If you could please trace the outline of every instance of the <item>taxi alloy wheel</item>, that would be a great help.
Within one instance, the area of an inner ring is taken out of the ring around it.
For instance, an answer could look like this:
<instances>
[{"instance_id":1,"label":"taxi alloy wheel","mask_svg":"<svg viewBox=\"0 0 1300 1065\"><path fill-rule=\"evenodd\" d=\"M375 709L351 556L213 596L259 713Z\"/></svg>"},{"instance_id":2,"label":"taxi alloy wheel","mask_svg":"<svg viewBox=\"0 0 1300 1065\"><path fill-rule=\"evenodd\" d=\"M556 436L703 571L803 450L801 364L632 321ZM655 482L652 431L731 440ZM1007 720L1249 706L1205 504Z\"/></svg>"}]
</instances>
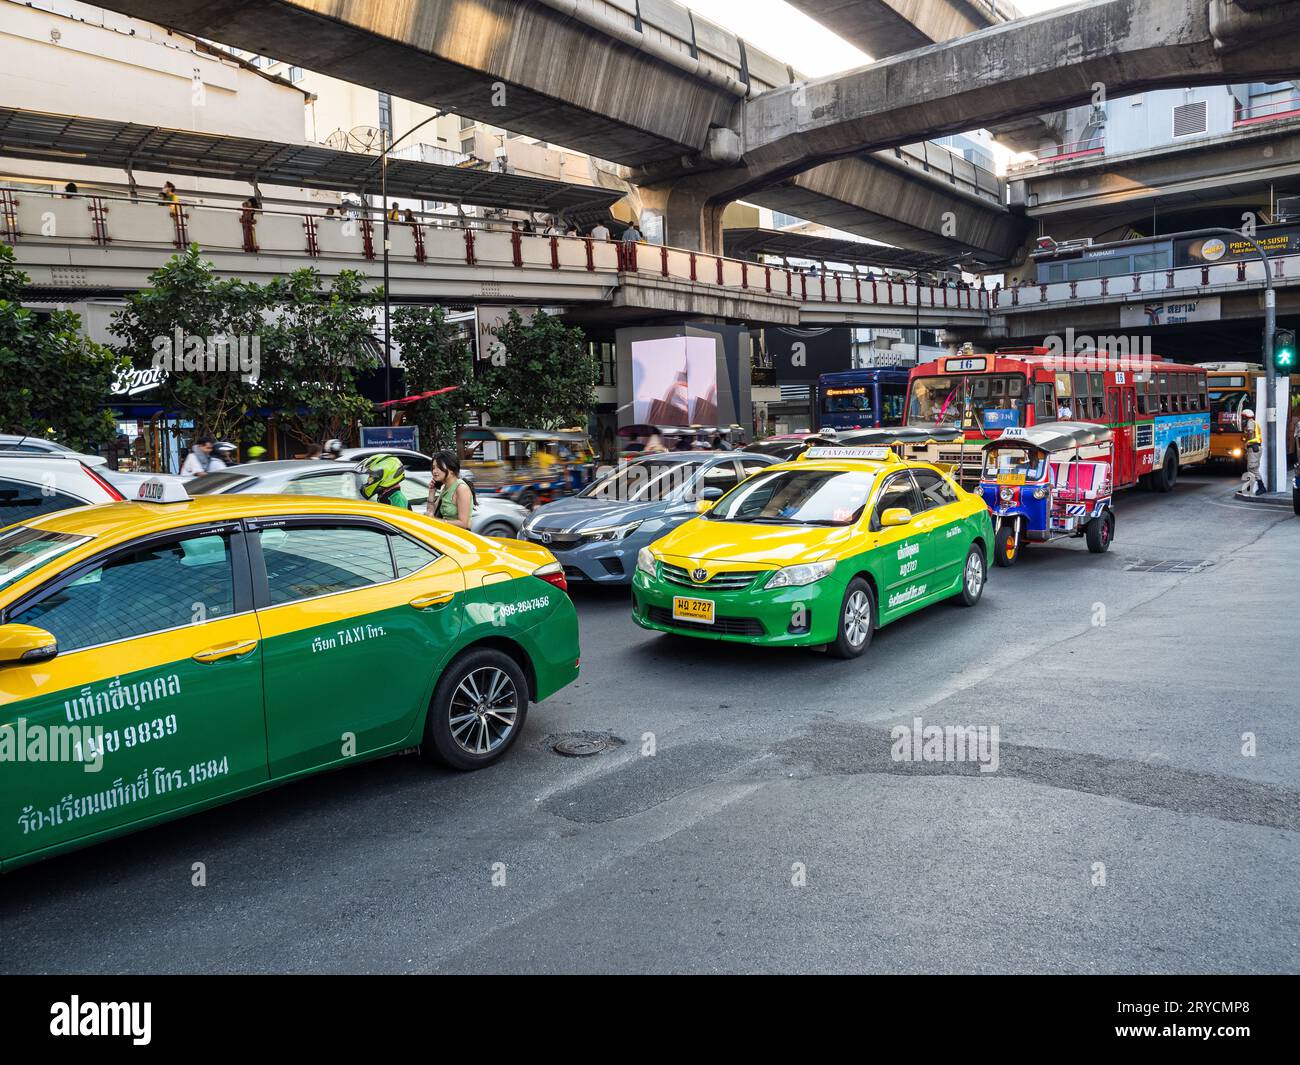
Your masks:
<instances>
[{"instance_id":1,"label":"taxi alloy wheel","mask_svg":"<svg viewBox=\"0 0 1300 1065\"><path fill-rule=\"evenodd\" d=\"M870 584L861 577L856 577L848 584L842 605L836 639L826 648L838 658L852 658L861 655L870 644L875 628L875 599Z\"/></svg>"},{"instance_id":2,"label":"taxi alloy wheel","mask_svg":"<svg viewBox=\"0 0 1300 1065\"><path fill-rule=\"evenodd\" d=\"M481 768L499 759L514 742L523 726L528 706L528 684L517 662L503 652L490 647L469 652L453 662L437 685L426 727L426 748L439 761L453 768L467 770Z\"/></svg>"},{"instance_id":3,"label":"taxi alloy wheel","mask_svg":"<svg viewBox=\"0 0 1300 1065\"><path fill-rule=\"evenodd\" d=\"M974 606L979 602L987 577L984 550L978 543L973 543L968 552L963 570L960 602L965 606Z\"/></svg>"}]
</instances>

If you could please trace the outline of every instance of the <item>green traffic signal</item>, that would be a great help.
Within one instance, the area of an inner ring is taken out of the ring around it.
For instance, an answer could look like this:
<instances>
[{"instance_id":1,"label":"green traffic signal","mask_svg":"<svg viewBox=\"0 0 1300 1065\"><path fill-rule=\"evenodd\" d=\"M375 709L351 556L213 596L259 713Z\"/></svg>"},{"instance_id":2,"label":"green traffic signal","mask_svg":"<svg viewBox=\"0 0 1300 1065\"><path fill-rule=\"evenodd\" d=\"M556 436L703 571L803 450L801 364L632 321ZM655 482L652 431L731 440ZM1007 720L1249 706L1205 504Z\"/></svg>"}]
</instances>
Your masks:
<instances>
[{"instance_id":1,"label":"green traffic signal","mask_svg":"<svg viewBox=\"0 0 1300 1065\"><path fill-rule=\"evenodd\" d=\"M1296 362L1295 332L1290 330L1280 330L1275 334L1274 349L1274 366L1276 370L1289 373L1295 368Z\"/></svg>"}]
</instances>

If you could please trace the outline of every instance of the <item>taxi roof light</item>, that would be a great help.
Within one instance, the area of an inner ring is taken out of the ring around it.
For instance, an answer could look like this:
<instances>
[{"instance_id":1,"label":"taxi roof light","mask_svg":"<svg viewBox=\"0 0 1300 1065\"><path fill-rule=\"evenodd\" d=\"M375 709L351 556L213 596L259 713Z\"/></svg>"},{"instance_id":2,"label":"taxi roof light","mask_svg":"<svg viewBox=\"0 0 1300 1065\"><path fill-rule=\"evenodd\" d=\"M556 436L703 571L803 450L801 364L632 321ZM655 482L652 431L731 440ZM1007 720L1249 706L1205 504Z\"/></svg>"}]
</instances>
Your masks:
<instances>
[{"instance_id":1,"label":"taxi roof light","mask_svg":"<svg viewBox=\"0 0 1300 1065\"><path fill-rule=\"evenodd\" d=\"M138 487L133 497L133 501L155 503L172 503L187 502L192 499L181 482L173 481L164 481L158 478L150 478L143 481Z\"/></svg>"},{"instance_id":2,"label":"taxi roof light","mask_svg":"<svg viewBox=\"0 0 1300 1065\"><path fill-rule=\"evenodd\" d=\"M900 461L896 452L889 446L816 446L807 449L800 457L808 460L827 459L852 459L881 462Z\"/></svg>"}]
</instances>

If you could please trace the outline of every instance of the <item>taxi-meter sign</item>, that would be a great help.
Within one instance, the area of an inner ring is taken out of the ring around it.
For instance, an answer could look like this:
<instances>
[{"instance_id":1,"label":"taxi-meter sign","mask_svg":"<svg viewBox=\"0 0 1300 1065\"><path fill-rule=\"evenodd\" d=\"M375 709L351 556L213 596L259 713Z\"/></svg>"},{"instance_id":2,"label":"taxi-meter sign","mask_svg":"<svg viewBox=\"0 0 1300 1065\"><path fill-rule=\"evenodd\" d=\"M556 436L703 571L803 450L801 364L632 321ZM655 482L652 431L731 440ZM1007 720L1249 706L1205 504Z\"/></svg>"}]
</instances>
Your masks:
<instances>
[{"instance_id":1,"label":"taxi-meter sign","mask_svg":"<svg viewBox=\"0 0 1300 1065\"><path fill-rule=\"evenodd\" d=\"M883 446L855 447L813 447L808 450L807 457L811 459L857 459L881 461L887 459L890 455L890 448Z\"/></svg>"}]
</instances>

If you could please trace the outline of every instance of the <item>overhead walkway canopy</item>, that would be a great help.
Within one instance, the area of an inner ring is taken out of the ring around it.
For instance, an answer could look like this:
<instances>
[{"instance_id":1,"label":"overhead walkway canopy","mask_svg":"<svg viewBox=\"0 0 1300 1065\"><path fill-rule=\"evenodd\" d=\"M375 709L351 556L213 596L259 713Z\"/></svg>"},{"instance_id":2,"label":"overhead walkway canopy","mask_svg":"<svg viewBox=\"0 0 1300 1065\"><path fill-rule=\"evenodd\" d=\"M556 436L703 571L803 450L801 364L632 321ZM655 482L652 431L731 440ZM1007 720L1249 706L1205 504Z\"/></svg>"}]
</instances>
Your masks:
<instances>
[{"instance_id":1,"label":"overhead walkway canopy","mask_svg":"<svg viewBox=\"0 0 1300 1065\"><path fill-rule=\"evenodd\" d=\"M0 155L113 168L364 194L380 192L380 156L354 153L313 145L300 145L224 136L131 123L29 111L0 107ZM387 189L389 197L422 199L486 207L559 213L576 223L607 217L610 206L624 195L619 191L496 172L390 157L387 168Z\"/></svg>"},{"instance_id":2,"label":"overhead walkway canopy","mask_svg":"<svg viewBox=\"0 0 1300 1065\"><path fill-rule=\"evenodd\" d=\"M904 270L937 270L946 268L954 262L954 256L944 256L856 241L760 228L734 228L723 230L726 256L733 258L753 259L760 254L822 262L843 263Z\"/></svg>"}]
</instances>

